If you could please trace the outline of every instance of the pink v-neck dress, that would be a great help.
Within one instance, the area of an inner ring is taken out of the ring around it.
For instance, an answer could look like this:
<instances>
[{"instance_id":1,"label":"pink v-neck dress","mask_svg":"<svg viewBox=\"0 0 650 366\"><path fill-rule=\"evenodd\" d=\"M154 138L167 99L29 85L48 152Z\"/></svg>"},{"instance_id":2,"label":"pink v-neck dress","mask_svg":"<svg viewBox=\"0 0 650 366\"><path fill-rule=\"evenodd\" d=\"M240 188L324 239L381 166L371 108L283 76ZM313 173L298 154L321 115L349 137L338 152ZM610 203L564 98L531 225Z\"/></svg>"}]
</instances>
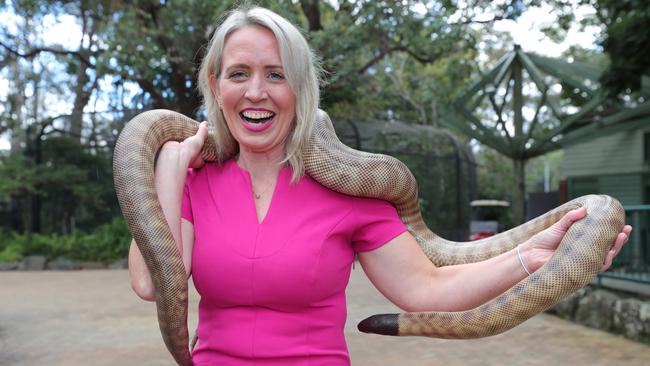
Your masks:
<instances>
[{"instance_id":1,"label":"pink v-neck dress","mask_svg":"<svg viewBox=\"0 0 650 366\"><path fill-rule=\"evenodd\" d=\"M198 335L199 343L192 356L196 365L350 365L344 334L346 315L345 289L348 282L355 252L368 251L381 246L406 230L392 205L384 201L351 197L333 192L305 175L297 184L290 184L292 170L288 167L281 169L268 212L262 222L258 223L249 174L232 159L222 165L208 164L199 170L187 173L181 216L194 224L195 240L192 256L192 278L200 295Z\"/></svg>"}]
</instances>

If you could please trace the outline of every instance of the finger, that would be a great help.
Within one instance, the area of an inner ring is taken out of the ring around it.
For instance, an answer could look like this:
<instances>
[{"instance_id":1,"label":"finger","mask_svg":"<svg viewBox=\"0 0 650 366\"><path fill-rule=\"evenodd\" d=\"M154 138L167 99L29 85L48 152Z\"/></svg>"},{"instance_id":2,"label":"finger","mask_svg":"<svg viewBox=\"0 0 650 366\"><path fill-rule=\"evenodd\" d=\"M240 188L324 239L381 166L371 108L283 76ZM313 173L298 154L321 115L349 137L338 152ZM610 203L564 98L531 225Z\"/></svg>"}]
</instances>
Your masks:
<instances>
[{"instance_id":1,"label":"finger","mask_svg":"<svg viewBox=\"0 0 650 366\"><path fill-rule=\"evenodd\" d=\"M199 154L191 163L190 167L194 169L199 169L205 165L205 161L203 159Z\"/></svg>"},{"instance_id":2,"label":"finger","mask_svg":"<svg viewBox=\"0 0 650 366\"><path fill-rule=\"evenodd\" d=\"M189 137L185 140L198 140L199 142L203 142L207 136L208 130L208 126L206 121L204 121L200 123L196 133L192 136Z\"/></svg>"},{"instance_id":3,"label":"finger","mask_svg":"<svg viewBox=\"0 0 650 366\"><path fill-rule=\"evenodd\" d=\"M566 232L573 223L585 217L587 212L586 207L581 207L570 211L566 214L554 225L556 229Z\"/></svg>"},{"instance_id":4,"label":"finger","mask_svg":"<svg viewBox=\"0 0 650 366\"><path fill-rule=\"evenodd\" d=\"M612 248L615 252L615 254L618 254L622 248L624 244L628 241L628 236L624 233L619 233L616 238L615 242Z\"/></svg>"},{"instance_id":5,"label":"finger","mask_svg":"<svg viewBox=\"0 0 650 366\"><path fill-rule=\"evenodd\" d=\"M632 227L631 225L625 225L622 231L624 233L629 237L633 228Z\"/></svg>"},{"instance_id":6,"label":"finger","mask_svg":"<svg viewBox=\"0 0 650 366\"><path fill-rule=\"evenodd\" d=\"M193 149L200 149L204 143L208 133L207 122L203 121L200 125L196 133L183 141L182 144Z\"/></svg>"},{"instance_id":7,"label":"finger","mask_svg":"<svg viewBox=\"0 0 650 366\"><path fill-rule=\"evenodd\" d=\"M600 272L604 272L604 271L608 270L612 263L614 258L615 254L613 250L610 250L607 254L604 262L600 270Z\"/></svg>"},{"instance_id":8,"label":"finger","mask_svg":"<svg viewBox=\"0 0 650 366\"><path fill-rule=\"evenodd\" d=\"M616 238L614 243L611 248L608 252L602 267L601 268L601 272L607 270L611 265L614 259L618 254L622 248L622 247L627 241L627 236L623 233L619 233Z\"/></svg>"},{"instance_id":9,"label":"finger","mask_svg":"<svg viewBox=\"0 0 650 366\"><path fill-rule=\"evenodd\" d=\"M199 128L196 135L198 136L202 143L203 142L204 142L207 137L208 133L208 122L206 121L204 121L200 123Z\"/></svg>"},{"instance_id":10,"label":"finger","mask_svg":"<svg viewBox=\"0 0 650 366\"><path fill-rule=\"evenodd\" d=\"M572 222L578 221L579 220L585 217L587 213L587 211L586 207L580 207L580 208L572 210L567 214Z\"/></svg>"},{"instance_id":11,"label":"finger","mask_svg":"<svg viewBox=\"0 0 650 366\"><path fill-rule=\"evenodd\" d=\"M199 144L199 148L203 146L207 137L208 133L208 125L206 121L204 121L200 123L199 128L195 136L196 142L194 142Z\"/></svg>"}]
</instances>

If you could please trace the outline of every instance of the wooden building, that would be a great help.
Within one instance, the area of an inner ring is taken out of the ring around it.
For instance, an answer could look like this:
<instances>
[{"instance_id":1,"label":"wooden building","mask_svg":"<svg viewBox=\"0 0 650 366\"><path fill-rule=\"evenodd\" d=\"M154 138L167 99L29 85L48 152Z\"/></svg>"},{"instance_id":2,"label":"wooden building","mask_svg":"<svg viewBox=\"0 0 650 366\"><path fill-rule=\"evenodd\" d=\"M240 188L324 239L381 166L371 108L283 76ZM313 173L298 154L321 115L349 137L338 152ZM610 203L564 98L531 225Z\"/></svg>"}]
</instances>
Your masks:
<instances>
[{"instance_id":1,"label":"wooden building","mask_svg":"<svg viewBox=\"0 0 650 366\"><path fill-rule=\"evenodd\" d=\"M607 194L617 198L624 206L650 204L650 123L644 128L613 133L579 144L566 147L564 151L563 175L566 179L569 199L590 193Z\"/></svg>"}]
</instances>

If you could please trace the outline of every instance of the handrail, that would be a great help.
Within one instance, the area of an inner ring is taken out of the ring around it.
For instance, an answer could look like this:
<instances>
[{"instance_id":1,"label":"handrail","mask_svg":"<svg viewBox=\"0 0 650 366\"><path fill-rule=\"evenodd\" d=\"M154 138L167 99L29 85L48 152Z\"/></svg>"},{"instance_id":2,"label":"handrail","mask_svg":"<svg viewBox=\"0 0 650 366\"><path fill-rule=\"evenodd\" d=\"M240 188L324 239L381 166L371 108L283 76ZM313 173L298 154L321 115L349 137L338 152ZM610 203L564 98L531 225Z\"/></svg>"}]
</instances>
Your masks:
<instances>
[{"instance_id":1,"label":"handrail","mask_svg":"<svg viewBox=\"0 0 650 366\"><path fill-rule=\"evenodd\" d=\"M646 204L644 205L632 205L624 206L624 210L627 211L644 211L646 210L650 211L650 204Z\"/></svg>"},{"instance_id":2,"label":"handrail","mask_svg":"<svg viewBox=\"0 0 650 366\"><path fill-rule=\"evenodd\" d=\"M628 242L623 248L612 264L609 270L599 275L599 279L603 277L610 278L632 282L638 282L650 284L650 245L648 232L650 232L650 204L641 204L623 206L628 217L625 221L634 227Z\"/></svg>"}]
</instances>

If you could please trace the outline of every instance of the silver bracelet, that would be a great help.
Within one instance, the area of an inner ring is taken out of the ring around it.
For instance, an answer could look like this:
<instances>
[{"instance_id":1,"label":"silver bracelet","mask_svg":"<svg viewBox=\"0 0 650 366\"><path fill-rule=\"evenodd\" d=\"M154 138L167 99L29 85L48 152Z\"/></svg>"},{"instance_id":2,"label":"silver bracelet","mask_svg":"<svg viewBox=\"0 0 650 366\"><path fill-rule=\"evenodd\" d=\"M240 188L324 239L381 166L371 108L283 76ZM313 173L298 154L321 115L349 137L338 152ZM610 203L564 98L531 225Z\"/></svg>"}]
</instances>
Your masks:
<instances>
[{"instance_id":1,"label":"silver bracelet","mask_svg":"<svg viewBox=\"0 0 650 366\"><path fill-rule=\"evenodd\" d=\"M531 273L527 268L523 261L520 251L520 247L519 244L516 248L518 258L522 266L526 273L527 273L530 277Z\"/></svg>"}]
</instances>

